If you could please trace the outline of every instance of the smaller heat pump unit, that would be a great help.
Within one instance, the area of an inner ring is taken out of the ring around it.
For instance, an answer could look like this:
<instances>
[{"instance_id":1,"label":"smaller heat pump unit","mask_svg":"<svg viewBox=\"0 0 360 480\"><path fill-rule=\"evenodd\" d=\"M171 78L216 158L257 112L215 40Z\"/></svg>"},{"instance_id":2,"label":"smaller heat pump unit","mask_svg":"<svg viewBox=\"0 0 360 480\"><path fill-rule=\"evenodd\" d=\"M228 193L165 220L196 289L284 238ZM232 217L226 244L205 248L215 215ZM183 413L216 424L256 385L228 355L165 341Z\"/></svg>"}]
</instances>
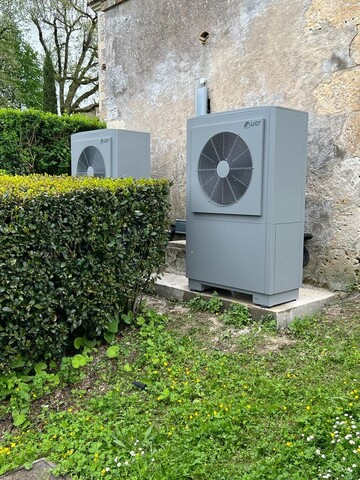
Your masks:
<instances>
[{"instance_id":1,"label":"smaller heat pump unit","mask_svg":"<svg viewBox=\"0 0 360 480\"><path fill-rule=\"evenodd\" d=\"M100 129L96 130L77 133L71 136L71 172L73 176L89 176L118 178L122 177L147 178L150 176L150 134L148 133L114 129Z\"/></svg>"}]
</instances>

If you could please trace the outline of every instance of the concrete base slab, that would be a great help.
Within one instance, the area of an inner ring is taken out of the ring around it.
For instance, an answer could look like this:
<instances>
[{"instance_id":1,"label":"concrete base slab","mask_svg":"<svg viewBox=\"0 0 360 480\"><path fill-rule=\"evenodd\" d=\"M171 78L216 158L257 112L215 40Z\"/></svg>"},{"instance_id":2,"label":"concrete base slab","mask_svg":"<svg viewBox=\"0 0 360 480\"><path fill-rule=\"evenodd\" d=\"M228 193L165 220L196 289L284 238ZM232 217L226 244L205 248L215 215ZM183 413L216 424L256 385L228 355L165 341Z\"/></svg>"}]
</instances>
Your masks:
<instances>
[{"instance_id":1,"label":"concrete base slab","mask_svg":"<svg viewBox=\"0 0 360 480\"><path fill-rule=\"evenodd\" d=\"M71 479L60 476L54 476L50 471L55 468L55 465L49 462L44 459L39 459L33 463L31 470L27 470L23 467L17 469L0 476L0 479L9 480L69 480Z\"/></svg>"},{"instance_id":2,"label":"concrete base slab","mask_svg":"<svg viewBox=\"0 0 360 480\"><path fill-rule=\"evenodd\" d=\"M296 318L300 318L317 313L327 304L336 298L336 293L304 285L300 290L298 299L287 303L269 308L261 307L251 303L251 296L243 294L215 289L223 301L226 309L230 303L241 303L246 305L250 310L252 317L255 321L260 320L263 316L271 315L276 320L278 328L284 328L292 322ZM198 292L190 291L188 285L188 279L183 275L165 272L155 285L155 290L156 294L163 298L181 301L187 301L199 295L205 299L210 298L214 290L210 290L206 292Z\"/></svg>"}]
</instances>

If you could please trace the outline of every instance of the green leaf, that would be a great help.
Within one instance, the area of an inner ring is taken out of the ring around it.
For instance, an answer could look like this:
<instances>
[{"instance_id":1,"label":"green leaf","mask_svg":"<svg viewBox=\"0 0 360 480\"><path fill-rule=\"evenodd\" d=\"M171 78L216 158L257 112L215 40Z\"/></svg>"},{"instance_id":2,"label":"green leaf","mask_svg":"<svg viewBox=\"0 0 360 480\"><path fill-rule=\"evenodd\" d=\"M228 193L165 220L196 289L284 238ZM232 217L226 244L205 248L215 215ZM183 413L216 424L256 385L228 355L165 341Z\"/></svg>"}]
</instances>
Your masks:
<instances>
[{"instance_id":1,"label":"green leaf","mask_svg":"<svg viewBox=\"0 0 360 480\"><path fill-rule=\"evenodd\" d=\"M103 336L104 336L105 341L110 344L114 341L116 336L115 337L115 333L105 332Z\"/></svg>"},{"instance_id":2,"label":"green leaf","mask_svg":"<svg viewBox=\"0 0 360 480\"><path fill-rule=\"evenodd\" d=\"M113 319L107 326L107 328L108 332L116 334L118 332L119 322L117 319Z\"/></svg>"},{"instance_id":3,"label":"green leaf","mask_svg":"<svg viewBox=\"0 0 360 480\"><path fill-rule=\"evenodd\" d=\"M164 389L163 391L158 398L159 400L163 400L169 397L170 393L169 389Z\"/></svg>"},{"instance_id":4,"label":"green leaf","mask_svg":"<svg viewBox=\"0 0 360 480\"><path fill-rule=\"evenodd\" d=\"M77 337L74 341L74 347L75 349L79 349L86 344L85 343L85 342L83 337Z\"/></svg>"},{"instance_id":5,"label":"green leaf","mask_svg":"<svg viewBox=\"0 0 360 480\"><path fill-rule=\"evenodd\" d=\"M153 429L153 426L150 426L146 431L144 437L145 440L150 437L151 434Z\"/></svg>"},{"instance_id":6,"label":"green leaf","mask_svg":"<svg viewBox=\"0 0 360 480\"><path fill-rule=\"evenodd\" d=\"M20 426L27 420L27 416L23 413L19 413L16 411L14 411L12 415L13 417L13 422L15 427L19 427Z\"/></svg>"},{"instance_id":7,"label":"green leaf","mask_svg":"<svg viewBox=\"0 0 360 480\"><path fill-rule=\"evenodd\" d=\"M106 351L106 353L107 357L112 358L114 358L118 356L119 355L120 347L116 345L112 345L114 346L110 346Z\"/></svg>"},{"instance_id":8,"label":"green leaf","mask_svg":"<svg viewBox=\"0 0 360 480\"><path fill-rule=\"evenodd\" d=\"M15 360L11 362L10 361L10 365L11 369L15 369L23 367L26 363L24 359L23 358L19 358Z\"/></svg>"},{"instance_id":9,"label":"green leaf","mask_svg":"<svg viewBox=\"0 0 360 480\"><path fill-rule=\"evenodd\" d=\"M121 441L116 438L113 439L113 440L116 445L125 449L127 449L127 446Z\"/></svg>"},{"instance_id":10,"label":"green leaf","mask_svg":"<svg viewBox=\"0 0 360 480\"><path fill-rule=\"evenodd\" d=\"M128 372L132 371L132 368L129 363L126 363L123 368L124 370L124 371Z\"/></svg>"},{"instance_id":11,"label":"green leaf","mask_svg":"<svg viewBox=\"0 0 360 480\"><path fill-rule=\"evenodd\" d=\"M144 325L145 323L145 318L142 316L138 316L136 320L137 325L140 326Z\"/></svg>"},{"instance_id":12,"label":"green leaf","mask_svg":"<svg viewBox=\"0 0 360 480\"><path fill-rule=\"evenodd\" d=\"M73 368L77 369L81 367L86 365L87 361L86 357L80 354L78 354L73 357L72 358L72 364Z\"/></svg>"},{"instance_id":13,"label":"green leaf","mask_svg":"<svg viewBox=\"0 0 360 480\"><path fill-rule=\"evenodd\" d=\"M36 373L36 374L40 374L45 371L47 367L46 363L42 362L40 362L35 365L34 369Z\"/></svg>"}]
</instances>

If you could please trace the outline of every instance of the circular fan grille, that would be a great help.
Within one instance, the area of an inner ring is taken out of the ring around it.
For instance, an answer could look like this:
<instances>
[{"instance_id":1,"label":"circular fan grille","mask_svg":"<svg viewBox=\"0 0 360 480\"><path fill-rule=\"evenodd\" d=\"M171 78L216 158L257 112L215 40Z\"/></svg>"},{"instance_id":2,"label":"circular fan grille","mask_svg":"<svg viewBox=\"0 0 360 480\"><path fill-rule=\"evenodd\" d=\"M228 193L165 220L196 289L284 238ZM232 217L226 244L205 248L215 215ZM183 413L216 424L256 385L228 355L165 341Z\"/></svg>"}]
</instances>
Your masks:
<instances>
[{"instance_id":1,"label":"circular fan grille","mask_svg":"<svg viewBox=\"0 0 360 480\"><path fill-rule=\"evenodd\" d=\"M201 187L205 194L212 203L225 206L233 204L239 201L246 191L251 181L253 167L251 155L248 147L244 140L237 134L230 132L221 132L212 137L206 144L203 149L200 156L198 166L198 176Z\"/></svg>"},{"instance_id":2,"label":"circular fan grille","mask_svg":"<svg viewBox=\"0 0 360 480\"><path fill-rule=\"evenodd\" d=\"M87 176L106 177L106 171L104 159L99 149L91 145L86 147L81 153L78 161L77 168L77 175L82 176Z\"/></svg>"}]
</instances>

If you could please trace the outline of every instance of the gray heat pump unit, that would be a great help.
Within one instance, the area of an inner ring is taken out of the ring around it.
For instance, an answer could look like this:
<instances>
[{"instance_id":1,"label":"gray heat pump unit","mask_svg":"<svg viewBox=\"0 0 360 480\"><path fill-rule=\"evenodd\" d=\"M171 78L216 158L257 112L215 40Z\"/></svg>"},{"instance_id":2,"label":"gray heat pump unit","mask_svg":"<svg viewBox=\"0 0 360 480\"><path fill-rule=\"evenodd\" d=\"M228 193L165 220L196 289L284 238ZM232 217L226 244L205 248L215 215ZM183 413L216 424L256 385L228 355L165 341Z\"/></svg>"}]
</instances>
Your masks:
<instances>
[{"instance_id":1,"label":"gray heat pump unit","mask_svg":"<svg viewBox=\"0 0 360 480\"><path fill-rule=\"evenodd\" d=\"M259 107L200 116L188 120L187 157L187 213L186 272L191 290L202 291L208 288L219 288L253 295L253 303L269 307L297 299L302 280L307 137L308 113L277 107Z\"/></svg>"},{"instance_id":2,"label":"gray heat pump unit","mask_svg":"<svg viewBox=\"0 0 360 480\"><path fill-rule=\"evenodd\" d=\"M114 129L101 129L90 131L82 132L71 135L71 171L73 176L91 176L120 178L118 177L148 178L150 175L150 137L149 133L131 131Z\"/></svg>"}]
</instances>

